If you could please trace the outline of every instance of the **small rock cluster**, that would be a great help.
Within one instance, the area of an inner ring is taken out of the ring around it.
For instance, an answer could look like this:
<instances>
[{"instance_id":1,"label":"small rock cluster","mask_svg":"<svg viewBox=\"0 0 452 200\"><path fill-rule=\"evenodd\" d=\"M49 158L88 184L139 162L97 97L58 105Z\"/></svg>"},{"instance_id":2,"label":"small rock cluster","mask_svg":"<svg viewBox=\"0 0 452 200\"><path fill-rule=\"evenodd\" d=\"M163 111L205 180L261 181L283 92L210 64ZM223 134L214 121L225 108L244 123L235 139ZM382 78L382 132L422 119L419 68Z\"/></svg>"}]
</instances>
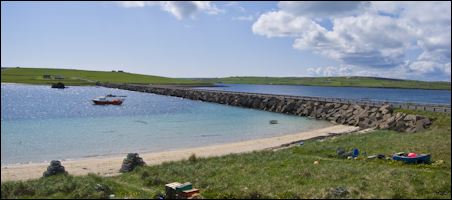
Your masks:
<instances>
[{"instance_id":1,"label":"small rock cluster","mask_svg":"<svg viewBox=\"0 0 452 200\"><path fill-rule=\"evenodd\" d=\"M52 83L51 89L52 88L64 89L65 87L64 83L60 82L56 83Z\"/></svg>"},{"instance_id":2,"label":"small rock cluster","mask_svg":"<svg viewBox=\"0 0 452 200\"><path fill-rule=\"evenodd\" d=\"M56 160L52 160L46 171L43 173L43 177L47 177L59 174L67 174L67 172L65 170L64 166L62 166L60 161Z\"/></svg>"},{"instance_id":3,"label":"small rock cluster","mask_svg":"<svg viewBox=\"0 0 452 200\"><path fill-rule=\"evenodd\" d=\"M145 163L141 157L136 153L129 153L125 159L124 159L121 167L120 172L125 173L123 172L128 172L133 171L136 167L140 166L144 166L145 164Z\"/></svg>"},{"instance_id":4,"label":"small rock cluster","mask_svg":"<svg viewBox=\"0 0 452 200\"><path fill-rule=\"evenodd\" d=\"M190 89L184 89L173 87L158 87L141 85L111 84L102 84L102 86L136 91L153 93L163 95L180 97L194 100L198 100L249 108L308 117L327 120L339 124L344 124L356 126L363 128L371 128L388 129L403 132L415 132L428 127L431 123L430 119L422 116L402 113L394 113L392 106L388 104L378 107L374 106L345 103L328 102L311 100L299 99L292 97L286 97L275 95L271 95L247 93L235 93L219 91L213 91Z\"/></svg>"},{"instance_id":5,"label":"small rock cluster","mask_svg":"<svg viewBox=\"0 0 452 200\"><path fill-rule=\"evenodd\" d=\"M389 113L385 115L384 114L383 118L378 121L377 128L382 129L389 129L398 131L403 132L416 132L426 128L430 126L432 122L429 118L423 116L401 113Z\"/></svg>"}]
</instances>

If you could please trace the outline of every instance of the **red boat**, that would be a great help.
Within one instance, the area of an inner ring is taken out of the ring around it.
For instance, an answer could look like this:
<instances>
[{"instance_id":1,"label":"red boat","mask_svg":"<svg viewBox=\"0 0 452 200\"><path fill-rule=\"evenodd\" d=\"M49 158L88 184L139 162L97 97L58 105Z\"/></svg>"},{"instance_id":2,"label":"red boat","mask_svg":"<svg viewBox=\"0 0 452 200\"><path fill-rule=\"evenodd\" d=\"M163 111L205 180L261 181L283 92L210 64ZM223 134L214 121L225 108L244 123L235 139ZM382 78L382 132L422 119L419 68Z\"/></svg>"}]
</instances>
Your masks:
<instances>
[{"instance_id":1,"label":"red boat","mask_svg":"<svg viewBox=\"0 0 452 200\"><path fill-rule=\"evenodd\" d=\"M117 98L113 99L110 99L105 96L100 96L102 97L98 97L92 100L93 101L95 105L121 105L123 103L124 99Z\"/></svg>"}]
</instances>

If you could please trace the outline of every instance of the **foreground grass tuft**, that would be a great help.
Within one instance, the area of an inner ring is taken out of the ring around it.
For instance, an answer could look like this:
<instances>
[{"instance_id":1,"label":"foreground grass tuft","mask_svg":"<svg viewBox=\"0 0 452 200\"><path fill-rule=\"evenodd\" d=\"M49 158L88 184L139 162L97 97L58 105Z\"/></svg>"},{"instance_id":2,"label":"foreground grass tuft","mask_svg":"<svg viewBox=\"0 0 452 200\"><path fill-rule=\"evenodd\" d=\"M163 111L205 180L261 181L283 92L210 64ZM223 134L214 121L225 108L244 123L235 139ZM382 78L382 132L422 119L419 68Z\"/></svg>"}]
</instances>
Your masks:
<instances>
[{"instance_id":1,"label":"foreground grass tuft","mask_svg":"<svg viewBox=\"0 0 452 200\"><path fill-rule=\"evenodd\" d=\"M431 128L417 133L401 133L390 131L378 130L368 134L352 134L316 141L306 141L304 145L276 151L264 151L207 158L196 157L186 160L174 162L167 162L160 165L139 167L132 172L114 177L101 177L94 175L76 177L70 176L59 176L23 182L6 182L1 185L2 198L105 198L113 193L117 198L153 198L164 193L164 184L171 182L192 182L205 198L294 198L414 198L451 199L451 152L450 115L437 113L406 111L416 114L421 114L435 119ZM364 159L350 160L337 158L336 150L339 146L348 149L356 148L368 154L383 154L390 155L395 152L403 151L407 152L430 153L435 163L430 165L409 165L389 160L368 160ZM316 166L313 161L320 161Z\"/></svg>"}]
</instances>

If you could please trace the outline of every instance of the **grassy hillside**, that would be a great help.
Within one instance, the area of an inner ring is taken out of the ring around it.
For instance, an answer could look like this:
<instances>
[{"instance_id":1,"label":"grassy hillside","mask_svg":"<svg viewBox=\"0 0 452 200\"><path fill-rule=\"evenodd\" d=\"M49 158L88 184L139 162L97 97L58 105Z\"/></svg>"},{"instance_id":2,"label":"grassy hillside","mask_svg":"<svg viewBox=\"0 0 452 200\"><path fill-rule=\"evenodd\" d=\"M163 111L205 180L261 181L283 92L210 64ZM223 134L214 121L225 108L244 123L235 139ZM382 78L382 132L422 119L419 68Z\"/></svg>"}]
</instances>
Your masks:
<instances>
[{"instance_id":1,"label":"grassy hillside","mask_svg":"<svg viewBox=\"0 0 452 200\"><path fill-rule=\"evenodd\" d=\"M407 88L430 89L440 89L451 90L451 82L430 82L410 80L391 79L372 77L228 77L226 78L198 79L192 79L195 80L202 80L211 82L222 83L252 84L272 84L295 85L322 86L334 86L357 87L373 87L396 88Z\"/></svg>"},{"instance_id":2,"label":"grassy hillside","mask_svg":"<svg viewBox=\"0 0 452 200\"><path fill-rule=\"evenodd\" d=\"M323 140L306 141L304 145L275 151L265 151L209 158L201 158L175 162L170 162L155 166L146 166L129 173L113 177L100 177L93 175L76 177L68 176L61 176L22 182L7 182L1 184L1 198L104 198L111 194L118 198L152 198L164 192L164 184L171 182L192 182L205 198L426 198L451 199L451 116L446 114L411 111L404 112L419 113L435 119L430 129L416 133L402 133L378 130L367 134L351 134ZM410 165L388 160L346 160L335 157L337 147L358 148L369 155L380 153L388 155L398 151L425 153L430 153L435 163L430 165ZM318 166L312 163L319 160Z\"/></svg>"},{"instance_id":3,"label":"grassy hillside","mask_svg":"<svg viewBox=\"0 0 452 200\"><path fill-rule=\"evenodd\" d=\"M373 77L238 77L216 78L171 78L156 76L136 74L124 72L89 71L83 70L59 69L31 68L10 68L6 69L2 68L1 75L1 82L40 84L50 84L56 82L61 81L68 85L94 85L96 81L118 83L132 83L155 84L169 84L192 85L210 85L213 83L226 83L249 84L270 84L293 85L326 86L365 87L403 88L434 89L441 89L450 90L451 86L450 82L429 82L410 80L389 79ZM64 77L64 80L46 79L42 77L46 74L51 75L60 75Z\"/></svg>"},{"instance_id":4,"label":"grassy hillside","mask_svg":"<svg viewBox=\"0 0 452 200\"><path fill-rule=\"evenodd\" d=\"M67 85L94 85L96 81L116 83L132 83L155 84L163 84L204 85L211 85L205 82L192 80L171 78L156 76L145 75L122 72L87 71L85 70L57 69L33 68L9 68L1 71L1 82L21 83L38 84L48 84L61 81ZM42 75L50 75L54 76L59 75L64 77L64 80L46 79Z\"/></svg>"}]
</instances>

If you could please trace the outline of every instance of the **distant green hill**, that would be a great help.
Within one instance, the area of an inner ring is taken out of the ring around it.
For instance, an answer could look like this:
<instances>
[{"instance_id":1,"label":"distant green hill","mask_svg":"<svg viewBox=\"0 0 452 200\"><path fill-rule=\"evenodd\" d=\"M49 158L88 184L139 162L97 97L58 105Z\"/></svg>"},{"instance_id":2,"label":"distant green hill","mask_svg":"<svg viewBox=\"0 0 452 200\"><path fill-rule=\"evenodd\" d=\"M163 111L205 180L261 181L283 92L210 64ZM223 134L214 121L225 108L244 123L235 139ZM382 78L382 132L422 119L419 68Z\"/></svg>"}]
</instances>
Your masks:
<instances>
[{"instance_id":1,"label":"distant green hill","mask_svg":"<svg viewBox=\"0 0 452 200\"><path fill-rule=\"evenodd\" d=\"M136 74L124 72L87 71L85 70L61 69L31 68L2 68L1 73L1 82L19 83L38 84L50 84L56 82L62 82L67 85L94 85L96 81L115 83L129 83L152 84L166 84L189 85L212 85L210 83L194 80L171 78L156 76Z\"/></svg>"},{"instance_id":2,"label":"distant green hill","mask_svg":"<svg viewBox=\"0 0 452 200\"><path fill-rule=\"evenodd\" d=\"M2 68L1 73L1 82L39 84L49 84L60 81L68 85L93 85L98 81L102 82L121 83L156 84L165 85L163 84L180 85L195 85L199 86L206 85L212 85L213 83L258 84L293 85L322 86L362 87L402 88L425 89L436 89L451 90L451 82L432 82L411 80L393 79L373 77L360 77L356 76L352 77L250 77L252 76L242 77L210 78L170 78L166 77L136 74L124 72L89 71L85 70L63 69L29 68ZM60 80L55 78L64 78ZM49 75L50 77L44 75Z\"/></svg>"},{"instance_id":3,"label":"distant green hill","mask_svg":"<svg viewBox=\"0 0 452 200\"><path fill-rule=\"evenodd\" d=\"M215 78L207 78L193 79L191 80L206 81L214 83L241 84L264 84L287 85L297 85L320 86L330 86L353 87L371 87L394 88L405 88L428 89L438 89L451 90L451 82L431 82L411 80L393 79L373 77L361 77L357 76L347 77L251 77L245 76L247 77L237 77Z\"/></svg>"}]
</instances>

